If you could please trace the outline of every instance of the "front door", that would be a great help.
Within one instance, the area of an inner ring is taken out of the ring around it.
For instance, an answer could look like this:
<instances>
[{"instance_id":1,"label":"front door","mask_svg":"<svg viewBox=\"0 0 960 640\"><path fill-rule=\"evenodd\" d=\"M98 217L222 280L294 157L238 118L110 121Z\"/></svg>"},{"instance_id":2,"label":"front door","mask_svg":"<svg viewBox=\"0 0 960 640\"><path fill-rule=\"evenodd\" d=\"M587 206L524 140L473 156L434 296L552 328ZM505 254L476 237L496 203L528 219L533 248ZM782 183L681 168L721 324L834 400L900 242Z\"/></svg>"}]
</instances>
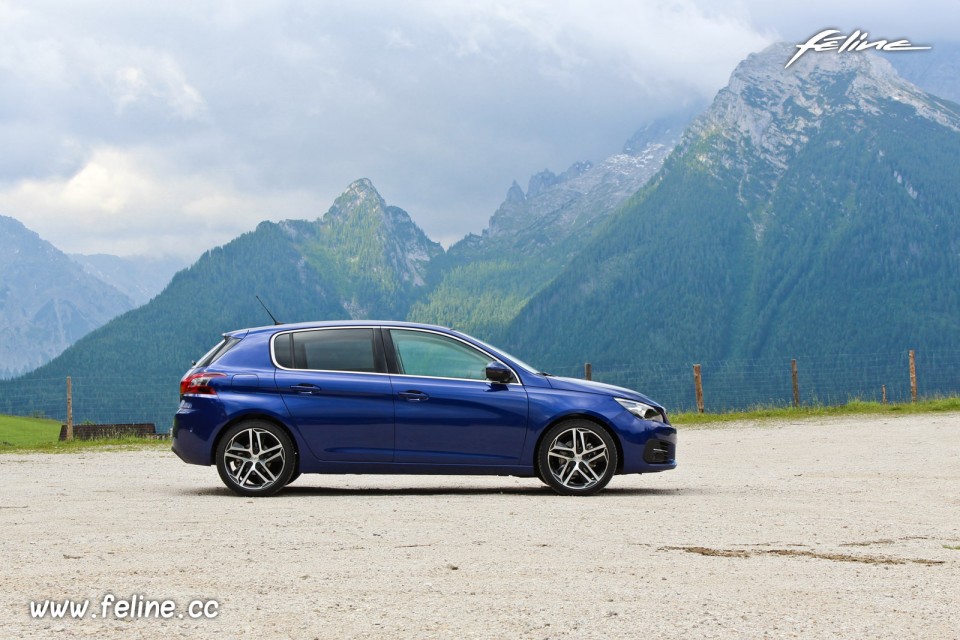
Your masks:
<instances>
[{"instance_id":1,"label":"front door","mask_svg":"<svg viewBox=\"0 0 960 640\"><path fill-rule=\"evenodd\" d=\"M474 465L518 465L527 432L528 399L523 385L518 383L503 384L486 381L484 370L494 358L471 345L450 336L426 330L390 329L386 344L396 358L397 374L391 376L395 400L395 462Z\"/></svg>"}]
</instances>

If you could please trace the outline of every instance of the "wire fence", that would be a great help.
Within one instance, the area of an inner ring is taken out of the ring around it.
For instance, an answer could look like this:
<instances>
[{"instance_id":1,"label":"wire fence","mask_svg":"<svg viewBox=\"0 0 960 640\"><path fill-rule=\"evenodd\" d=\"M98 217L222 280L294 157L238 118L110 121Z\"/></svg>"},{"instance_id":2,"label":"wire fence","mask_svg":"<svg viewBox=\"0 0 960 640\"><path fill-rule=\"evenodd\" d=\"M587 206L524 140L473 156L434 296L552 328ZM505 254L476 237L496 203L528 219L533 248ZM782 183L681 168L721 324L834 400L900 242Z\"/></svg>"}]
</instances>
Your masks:
<instances>
[{"instance_id":1,"label":"wire fence","mask_svg":"<svg viewBox=\"0 0 960 640\"><path fill-rule=\"evenodd\" d=\"M695 411L697 407L693 365L700 364L704 405L708 412L720 412L747 409L758 406L790 406L794 398L791 358L779 358L667 363L631 362L611 363L591 362L593 380L638 390L666 407L669 412ZM796 357L801 405L841 405L853 400L882 401L885 388L887 401L894 403L908 402L912 399L909 353L842 354ZM132 378L128 376L105 375L72 377L73 423L153 423L161 434L170 431L179 401L179 377ZM67 420L66 380L61 377L25 381L9 380L0 382L0 413ZM923 398L960 395L960 351L929 353L917 351L915 372L919 396ZM549 368L554 375L582 378L585 371L584 362Z\"/></svg>"},{"instance_id":2,"label":"wire fence","mask_svg":"<svg viewBox=\"0 0 960 640\"><path fill-rule=\"evenodd\" d=\"M73 420L75 424L88 424L153 423L158 433L166 433L172 428L174 415L179 405L179 377L159 377L141 378L114 375L71 376ZM41 378L23 381L11 380L0 382L0 414L5 414L54 419L65 423L67 416L67 378Z\"/></svg>"},{"instance_id":3,"label":"wire fence","mask_svg":"<svg viewBox=\"0 0 960 640\"><path fill-rule=\"evenodd\" d=\"M723 412L760 406L790 406L794 400L792 360L797 362L800 405L840 405L856 400L881 402L884 396L891 403L908 402L912 399L909 350L896 353L842 354L756 359L737 359L680 363L659 363L635 362L614 363L592 362L592 380L635 389L664 405L672 412L697 410L693 364L700 364L704 402L707 412ZM915 370L919 396L927 398L960 394L960 351L929 353L916 351ZM584 363L551 368L550 373L571 377L584 377Z\"/></svg>"}]
</instances>

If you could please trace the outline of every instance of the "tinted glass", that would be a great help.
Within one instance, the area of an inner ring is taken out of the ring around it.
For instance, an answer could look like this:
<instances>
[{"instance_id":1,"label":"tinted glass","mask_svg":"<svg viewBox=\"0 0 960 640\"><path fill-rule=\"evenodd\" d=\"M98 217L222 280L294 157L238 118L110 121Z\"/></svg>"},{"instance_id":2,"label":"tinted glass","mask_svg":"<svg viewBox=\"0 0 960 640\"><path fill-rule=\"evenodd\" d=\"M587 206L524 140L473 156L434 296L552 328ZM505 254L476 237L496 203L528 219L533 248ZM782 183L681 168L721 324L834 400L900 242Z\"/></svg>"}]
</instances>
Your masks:
<instances>
[{"instance_id":1,"label":"tinted glass","mask_svg":"<svg viewBox=\"0 0 960 640\"><path fill-rule=\"evenodd\" d=\"M396 352L400 372L408 375L485 380L485 366L492 361L489 356L459 341L438 334L416 331L390 330Z\"/></svg>"},{"instance_id":2,"label":"tinted glass","mask_svg":"<svg viewBox=\"0 0 960 640\"><path fill-rule=\"evenodd\" d=\"M240 342L240 338L230 337L224 337L224 339L213 348L198 361L195 366L200 367L205 367L210 365L220 358L238 343Z\"/></svg>"},{"instance_id":3,"label":"tinted glass","mask_svg":"<svg viewBox=\"0 0 960 640\"><path fill-rule=\"evenodd\" d=\"M290 369L294 368L292 345L292 334L281 334L274 339L274 352L276 361L279 366Z\"/></svg>"},{"instance_id":4,"label":"tinted glass","mask_svg":"<svg viewBox=\"0 0 960 640\"><path fill-rule=\"evenodd\" d=\"M278 336L273 345L278 364L287 368L334 371L377 372L373 329L345 329L306 331Z\"/></svg>"}]
</instances>

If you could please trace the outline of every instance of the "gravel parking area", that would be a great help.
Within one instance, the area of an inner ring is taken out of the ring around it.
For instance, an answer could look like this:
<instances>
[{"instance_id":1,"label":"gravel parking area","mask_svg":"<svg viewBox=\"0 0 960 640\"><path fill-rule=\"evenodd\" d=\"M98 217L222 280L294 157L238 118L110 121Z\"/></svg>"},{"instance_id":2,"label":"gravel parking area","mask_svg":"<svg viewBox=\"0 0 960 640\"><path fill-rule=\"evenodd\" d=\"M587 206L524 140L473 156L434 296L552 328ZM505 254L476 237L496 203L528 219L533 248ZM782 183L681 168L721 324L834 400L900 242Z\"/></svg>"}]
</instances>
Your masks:
<instances>
[{"instance_id":1,"label":"gravel parking area","mask_svg":"<svg viewBox=\"0 0 960 640\"><path fill-rule=\"evenodd\" d=\"M0 626L4 637L441 638L960 638L960 414L879 418L863 417L681 430L677 470L655 475L618 477L595 498L562 498L531 479L403 476L304 476L274 499L237 498L222 486L214 468L187 466L166 450L0 456ZM168 619L103 616L101 607L107 593L118 599L171 600L177 612ZM30 605L49 600L91 601L84 619L33 618ZM184 612L194 602L216 603L196 620Z\"/></svg>"}]
</instances>

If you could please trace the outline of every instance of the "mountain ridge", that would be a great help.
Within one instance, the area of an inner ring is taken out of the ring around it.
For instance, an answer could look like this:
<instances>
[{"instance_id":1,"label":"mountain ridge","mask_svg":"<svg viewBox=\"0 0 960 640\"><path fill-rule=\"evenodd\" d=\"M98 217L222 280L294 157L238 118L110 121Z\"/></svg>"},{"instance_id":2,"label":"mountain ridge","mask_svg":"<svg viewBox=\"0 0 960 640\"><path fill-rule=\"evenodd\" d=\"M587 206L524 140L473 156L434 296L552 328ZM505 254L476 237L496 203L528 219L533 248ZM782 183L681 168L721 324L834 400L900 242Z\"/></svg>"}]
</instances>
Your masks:
<instances>
[{"instance_id":1,"label":"mountain ridge","mask_svg":"<svg viewBox=\"0 0 960 640\"><path fill-rule=\"evenodd\" d=\"M413 305L409 319L455 326L495 341L502 339L502 331L532 296L558 274L605 219L654 175L668 154L680 139L683 128L700 108L695 104L669 116L655 120L633 134L621 151L597 163L578 161L558 175L546 169L530 177L526 193L515 180L481 234L470 234L454 245L433 266L430 279L437 284L424 298Z\"/></svg>"},{"instance_id":2,"label":"mountain ridge","mask_svg":"<svg viewBox=\"0 0 960 640\"><path fill-rule=\"evenodd\" d=\"M629 362L633 372L611 382L646 388L645 363L763 357L817 351L837 353L875 349L878 344L955 348L960 306L960 238L952 216L960 207L960 190L951 174L960 156L960 106L922 91L900 78L889 64L866 56L806 56L784 72L785 45L776 45L741 62L709 108L681 132L669 126L638 132L619 153L597 164L576 163L560 174L545 170L531 176L526 191L514 182L483 233L469 235L446 251L428 238L404 210L387 205L368 179L354 181L321 219L272 222L204 255L196 265L177 274L168 288L140 313L116 322L125 331L98 333L38 374L63 375L98 351L95 341L135 340L134 328L162 321L162 308L187 309L176 332L165 326L163 353L143 347L154 359L152 371L166 376L210 346L211 336L225 329L264 324L252 293L260 293L281 320L394 317L453 326L499 344L546 369L587 361L601 366Z\"/></svg>"},{"instance_id":3,"label":"mountain ridge","mask_svg":"<svg viewBox=\"0 0 960 640\"><path fill-rule=\"evenodd\" d=\"M0 287L0 378L12 376L33 369L61 353L78 339L134 305L132 301L117 289L86 272L66 255L14 218L0 215L0 273L4 274Z\"/></svg>"},{"instance_id":4,"label":"mountain ridge","mask_svg":"<svg viewBox=\"0 0 960 640\"><path fill-rule=\"evenodd\" d=\"M169 256L152 257L146 256L121 257L108 254L67 254L70 259L81 265L86 272L120 291L130 299L135 307L146 303L163 289L177 271L189 266L180 259Z\"/></svg>"},{"instance_id":5,"label":"mountain ridge","mask_svg":"<svg viewBox=\"0 0 960 640\"><path fill-rule=\"evenodd\" d=\"M957 348L960 272L960 234L950 212L960 208L960 192L951 172L960 157L957 105L926 93L898 77L889 63L869 56L807 56L783 73L784 45L775 45L738 66L709 109L693 122L659 174L609 221L569 268L528 303L507 332L509 349L552 366L563 357L596 363L751 358L818 353L866 353L888 344L936 349ZM576 354L556 349L571 334L578 336ZM624 384L644 385L641 372ZM548 320L567 317L562 327Z\"/></svg>"}]
</instances>

